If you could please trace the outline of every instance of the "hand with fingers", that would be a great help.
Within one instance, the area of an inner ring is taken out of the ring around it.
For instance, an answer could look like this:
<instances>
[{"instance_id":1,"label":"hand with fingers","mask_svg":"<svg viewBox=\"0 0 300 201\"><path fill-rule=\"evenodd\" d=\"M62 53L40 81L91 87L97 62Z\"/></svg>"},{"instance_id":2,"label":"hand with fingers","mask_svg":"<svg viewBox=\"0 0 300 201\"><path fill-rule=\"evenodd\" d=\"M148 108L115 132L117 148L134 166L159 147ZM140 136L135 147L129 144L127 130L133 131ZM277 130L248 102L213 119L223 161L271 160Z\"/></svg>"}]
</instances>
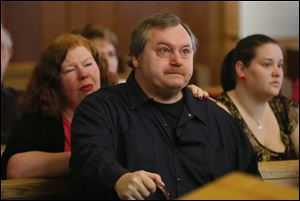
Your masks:
<instances>
[{"instance_id":1,"label":"hand with fingers","mask_svg":"<svg viewBox=\"0 0 300 201\"><path fill-rule=\"evenodd\" d=\"M209 96L208 92L195 85L191 84L192 85L188 85L188 88L192 91L192 95L193 94L195 98L204 99L202 98L207 99L208 99L214 102L218 102L217 101Z\"/></svg>"},{"instance_id":2,"label":"hand with fingers","mask_svg":"<svg viewBox=\"0 0 300 201\"><path fill-rule=\"evenodd\" d=\"M121 176L115 185L115 190L117 193L120 199L127 200L143 200L149 196L150 196L150 194L155 192L157 187L164 188L165 184L161 179L160 175L154 173L148 172L142 170L140 171L133 172L131 173L127 173Z\"/></svg>"}]
</instances>

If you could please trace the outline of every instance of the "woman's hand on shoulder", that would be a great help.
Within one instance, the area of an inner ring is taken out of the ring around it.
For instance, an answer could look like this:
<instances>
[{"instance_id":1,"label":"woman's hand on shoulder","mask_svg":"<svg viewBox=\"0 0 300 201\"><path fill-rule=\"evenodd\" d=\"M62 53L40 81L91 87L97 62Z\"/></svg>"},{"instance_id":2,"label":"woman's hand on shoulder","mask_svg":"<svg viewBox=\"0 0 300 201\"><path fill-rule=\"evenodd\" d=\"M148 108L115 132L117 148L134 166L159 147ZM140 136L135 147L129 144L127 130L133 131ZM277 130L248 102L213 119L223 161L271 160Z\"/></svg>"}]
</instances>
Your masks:
<instances>
[{"instance_id":1,"label":"woman's hand on shoulder","mask_svg":"<svg viewBox=\"0 0 300 201\"><path fill-rule=\"evenodd\" d=\"M205 99L209 99L209 95L208 92L195 85L191 84L187 86L192 92L192 94L193 94L195 98Z\"/></svg>"}]
</instances>

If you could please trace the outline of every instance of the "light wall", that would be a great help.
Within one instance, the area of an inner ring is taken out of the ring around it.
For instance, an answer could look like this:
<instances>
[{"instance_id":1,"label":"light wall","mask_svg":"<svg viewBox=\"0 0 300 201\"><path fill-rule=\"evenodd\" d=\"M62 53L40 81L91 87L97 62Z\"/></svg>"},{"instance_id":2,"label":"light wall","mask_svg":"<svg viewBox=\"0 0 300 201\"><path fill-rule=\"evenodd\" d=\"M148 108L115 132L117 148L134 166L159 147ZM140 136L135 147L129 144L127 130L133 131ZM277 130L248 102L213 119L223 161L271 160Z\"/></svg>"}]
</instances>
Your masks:
<instances>
[{"instance_id":1,"label":"light wall","mask_svg":"<svg viewBox=\"0 0 300 201\"><path fill-rule=\"evenodd\" d=\"M240 37L244 37L251 34L260 33L268 35L275 38L286 37L299 37L299 1L273 1L275 2L267 1L240 1Z\"/></svg>"}]
</instances>

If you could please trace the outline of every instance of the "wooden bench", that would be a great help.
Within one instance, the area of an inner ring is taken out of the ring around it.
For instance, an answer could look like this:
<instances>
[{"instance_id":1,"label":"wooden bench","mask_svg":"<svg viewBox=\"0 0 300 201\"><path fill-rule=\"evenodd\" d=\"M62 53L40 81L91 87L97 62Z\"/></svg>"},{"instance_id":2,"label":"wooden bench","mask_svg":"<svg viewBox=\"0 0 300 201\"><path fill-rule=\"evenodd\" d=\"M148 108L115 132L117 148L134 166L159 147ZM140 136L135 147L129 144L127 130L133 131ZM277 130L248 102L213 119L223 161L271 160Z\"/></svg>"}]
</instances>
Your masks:
<instances>
[{"instance_id":1,"label":"wooden bench","mask_svg":"<svg viewBox=\"0 0 300 201\"><path fill-rule=\"evenodd\" d=\"M254 176L239 172L232 172L228 174L191 192L190 192L183 196L178 198L178 200L299 200L299 189L295 187L289 187L276 184L268 183L264 182L259 178Z\"/></svg>"},{"instance_id":2,"label":"wooden bench","mask_svg":"<svg viewBox=\"0 0 300 201\"><path fill-rule=\"evenodd\" d=\"M1 180L1 199L8 200L43 200L41 199L48 200L79 200L80 198L80 191L79 187L75 185L69 177L63 178L35 178L15 179Z\"/></svg>"},{"instance_id":3,"label":"wooden bench","mask_svg":"<svg viewBox=\"0 0 300 201\"><path fill-rule=\"evenodd\" d=\"M271 183L275 183L287 186L299 186L299 160L283 160L285 161L280 161L260 162L258 164L259 170L264 181L267 182Z\"/></svg>"},{"instance_id":4,"label":"wooden bench","mask_svg":"<svg viewBox=\"0 0 300 201\"><path fill-rule=\"evenodd\" d=\"M15 89L24 90L26 87L32 72L34 65L35 67L35 62L19 62L15 63L10 63L7 68L3 81L4 85L7 86L15 88Z\"/></svg>"}]
</instances>

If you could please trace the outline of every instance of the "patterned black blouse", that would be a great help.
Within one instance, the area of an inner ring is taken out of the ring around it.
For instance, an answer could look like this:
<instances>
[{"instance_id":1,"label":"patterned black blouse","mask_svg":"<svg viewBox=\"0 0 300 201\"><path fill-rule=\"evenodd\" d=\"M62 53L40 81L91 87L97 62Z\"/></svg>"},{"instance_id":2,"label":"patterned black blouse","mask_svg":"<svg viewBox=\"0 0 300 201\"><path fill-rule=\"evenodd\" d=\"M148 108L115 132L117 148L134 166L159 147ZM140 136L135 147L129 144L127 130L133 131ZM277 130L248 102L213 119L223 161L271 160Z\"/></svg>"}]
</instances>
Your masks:
<instances>
[{"instance_id":1,"label":"patterned black blouse","mask_svg":"<svg viewBox=\"0 0 300 201\"><path fill-rule=\"evenodd\" d=\"M280 128L280 132L282 141L285 145L285 152L281 153L275 152L269 149L260 143L253 134L240 114L237 108L234 104L230 98L227 93L223 93L221 96L217 97L217 100L226 106L230 112L233 117L240 123L256 152L257 153L258 161L286 160L291 160L297 158L292 142L289 137L294 130L297 126L299 122L298 115L299 113L297 108L298 104L290 100L285 97L280 95L275 97L269 101L270 106L275 115Z\"/></svg>"}]
</instances>

